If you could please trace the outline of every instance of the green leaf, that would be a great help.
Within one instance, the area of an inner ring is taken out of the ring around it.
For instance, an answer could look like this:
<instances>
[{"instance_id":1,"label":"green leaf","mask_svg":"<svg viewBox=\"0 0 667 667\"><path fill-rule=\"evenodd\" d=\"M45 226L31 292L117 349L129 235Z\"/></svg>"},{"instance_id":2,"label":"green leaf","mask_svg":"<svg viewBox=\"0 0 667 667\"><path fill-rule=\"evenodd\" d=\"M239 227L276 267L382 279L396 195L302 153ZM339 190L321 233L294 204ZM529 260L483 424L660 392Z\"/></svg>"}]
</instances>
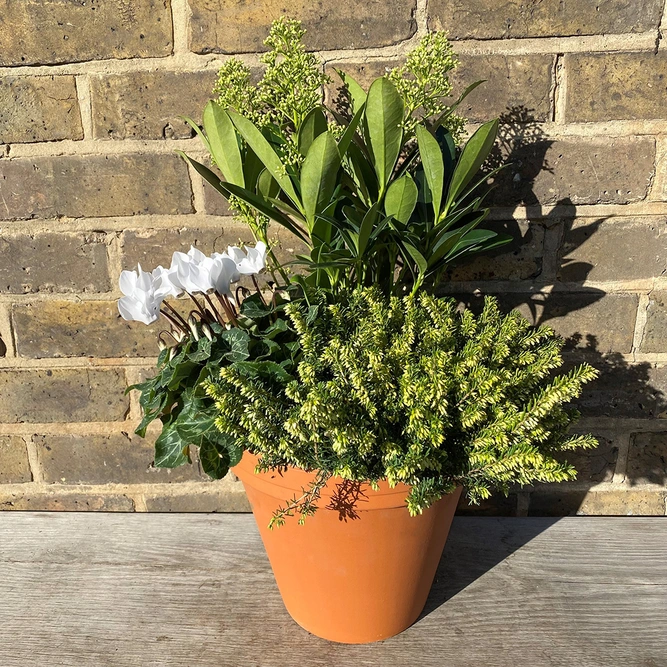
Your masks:
<instances>
[{"instance_id":1,"label":"green leaf","mask_svg":"<svg viewBox=\"0 0 667 667\"><path fill-rule=\"evenodd\" d=\"M190 361L197 362L205 361L210 357L211 353L212 343L207 337L203 336L199 340L197 344L197 349L194 351L189 353L188 357Z\"/></svg>"},{"instance_id":2,"label":"green leaf","mask_svg":"<svg viewBox=\"0 0 667 667\"><path fill-rule=\"evenodd\" d=\"M328 127L327 121L321 107L316 107L309 112L303 121L298 132L298 148L300 153L305 157L315 139L322 134L327 131Z\"/></svg>"},{"instance_id":3,"label":"green leaf","mask_svg":"<svg viewBox=\"0 0 667 667\"><path fill-rule=\"evenodd\" d=\"M418 190L416 185L410 174L407 174L392 182L387 190L384 204L385 212L388 216L392 216L397 220L407 224L417 204Z\"/></svg>"},{"instance_id":4,"label":"green leaf","mask_svg":"<svg viewBox=\"0 0 667 667\"><path fill-rule=\"evenodd\" d=\"M229 183L220 183L217 188L227 196L234 195L271 219L279 223L303 241L309 243L307 235L289 218L259 195Z\"/></svg>"},{"instance_id":5,"label":"green leaf","mask_svg":"<svg viewBox=\"0 0 667 667\"><path fill-rule=\"evenodd\" d=\"M260 173L257 182L257 193L268 200L278 196L280 189L279 185L265 167Z\"/></svg>"},{"instance_id":6,"label":"green leaf","mask_svg":"<svg viewBox=\"0 0 667 667\"><path fill-rule=\"evenodd\" d=\"M365 109L365 104L362 104L361 106L349 123L340 139L338 143L338 148L341 159L345 156L352 141L353 140Z\"/></svg>"},{"instance_id":7,"label":"green leaf","mask_svg":"<svg viewBox=\"0 0 667 667\"><path fill-rule=\"evenodd\" d=\"M207 138L197 123L190 117L182 115L178 117L193 129L207 149L210 153L210 146L209 142Z\"/></svg>"},{"instance_id":8,"label":"green leaf","mask_svg":"<svg viewBox=\"0 0 667 667\"><path fill-rule=\"evenodd\" d=\"M189 462L188 449L189 443L183 441L173 424L166 424L155 443L155 458L154 463L156 467L169 468L173 468Z\"/></svg>"},{"instance_id":9,"label":"green leaf","mask_svg":"<svg viewBox=\"0 0 667 667\"><path fill-rule=\"evenodd\" d=\"M216 164L220 169L226 181L242 187L245 185L242 159L236 132L233 124L228 114L218 104L211 100L207 104L203 113L203 124L209 143L209 149Z\"/></svg>"},{"instance_id":10,"label":"green leaf","mask_svg":"<svg viewBox=\"0 0 667 667\"><path fill-rule=\"evenodd\" d=\"M404 112L403 100L394 85L385 76L375 80L371 86L367 97L365 115L369 146L371 150L374 165L380 187L380 197L382 197L399 155L402 145L403 135L402 124Z\"/></svg>"},{"instance_id":11,"label":"green leaf","mask_svg":"<svg viewBox=\"0 0 667 667\"><path fill-rule=\"evenodd\" d=\"M357 252L358 256L362 256L366 249L370 236L377 221L379 204L377 201L367 212L362 221L361 224L357 241Z\"/></svg>"},{"instance_id":12,"label":"green leaf","mask_svg":"<svg viewBox=\"0 0 667 667\"><path fill-rule=\"evenodd\" d=\"M403 243L405 249L416 263L420 274L424 274L428 267L427 261L417 248L412 245L408 243Z\"/></svg>"},{"instance_id":13,"label":"green leaf","mask_svg":"<svg viewBox=\"0 0 667 667\"><path fill-rule=\"evenodd\" d=\"M234 364L233 367L246 376L251 378L258 377L271 378L283 384L286 384L294 380L294 377L290 374L279 364L273 361L242 361Z\"/></svg>"},{"instance_id":14,"label":"green leaf","mask_svg":"<svg viewBox=\"0 0 667 667\"><path fill-rule=\"evenodd\" d=\"M367 97L366 93L358 82L353 77L339 69L335 69L336 72L340 77L346 89L350 99L352 113L355 114L360 110L366 101Z\"/></svg>"},{"instance_id":15,"label":"green leaf","mask_svg":"<svg viewBox=\"0 0 667 667\"><path fill-rule=\"evenodd\" d=\"M454 170L445 208L446 212L466 186L477 173L489 154L496 138L498 127L497 119L483 125L474 133L465 146Z\"/></svg>"},{"instance_id":16,"label":"green leaf","mask_svg":"<svg viewBox=\"0 0 667 667\"><path fill-rule=\"evenodd\" d=\"M303 200L303 207L307 222L311 231L314 224L316 215L322 211L329 203L336 185L336 178L340 163L340 157L335 140L330 132L326 132L319 135L313 142L303 163L301 171L301 192Z\"/></svg>"},{"instance_id":17,"label":"green leaf","mask_svg":"<svg viewBox=\"0 0 667 667\"><path fill-rule=\"evenodd\" d=\"M416 133L420 155L427 182L431 192L432 202L434 213L434 220L438 220L440 213L444 183L444 165L441 148L437 141L430 132L420 125L416 126Z\"/></svg>"},{"instance_id":18,"label":"green leaf","mask_svg":"<svg viewBox=\"0 0 667 667\"><path fill-rule=\"evenodd\" d=\"M297 208L303 212L301 203L290 177L286 172L285 166L261 132L251 121L230 109L229 115L239 133L259 158L287 196L291 199Z\"/></svg>"},{"instance_id":19,"label":"green leaf","mask_svg":"<svg viewBox=\"0 0 667 667\"><path fill-rule=\"evenodd\" d=\"M486 82L486 80L480 80L471 84L464 90L453 104L449 105L446 111L439 117L435 121L430 128L432 132L435 132L463 101L470 93L480 85Z\"/></svg>"},{"instance_id":20,"label":"green leaf","mask_svg":"<svg viewBox=\"0 0 667 667\"><path fill-rule=\"evenodd\" d=\"M227 359L233 362L246 360L249 355L249 351L248 347L250 338L246 332L236 328L224 331L221 335L221 338L227 342L230 347L230 351L225 355Z\"/></svg>"},{"instance_id":21,"label":"green leaf","mask_svg":"<svg viewBox=\"0 0 667 667\"><path fill-rule=\"evenodd\" d=\"M203 471L213 479L222 479L228 472L230 464L229 450L225 441L210 440L206 439L201 444L199 450L199 459L201 463Z\"/></svg>"}]
</instances>

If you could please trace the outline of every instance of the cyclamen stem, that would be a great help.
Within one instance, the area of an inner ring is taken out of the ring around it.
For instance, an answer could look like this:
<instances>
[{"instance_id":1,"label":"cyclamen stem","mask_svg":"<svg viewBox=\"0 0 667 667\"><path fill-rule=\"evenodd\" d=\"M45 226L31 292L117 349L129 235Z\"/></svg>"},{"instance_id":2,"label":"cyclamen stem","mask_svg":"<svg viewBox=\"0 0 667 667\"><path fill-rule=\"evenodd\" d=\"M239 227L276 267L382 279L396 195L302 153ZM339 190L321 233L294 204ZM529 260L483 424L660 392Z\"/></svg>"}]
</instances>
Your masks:
<instances>
[{"instance_id":1,"label":"cyclamen stem","mask_svg":"<svg viewBox=\"0 0 667 667\"><path fill-rule=\"evenodd\" d=\"M187 329L187 323L183 317L167 302L163 300L163 305L168 308L176 319L181 323L183 327Z\"/></svg>"},{"instance_id":2,"label":"cyclamen stem","mask_svg":"<svg viewBox=\"0 0 667 667\"><path fill-rule=\"evenodd\" d=\"M189 293L187 293L191 300L196 304L197 308L201 314L204 319L208 319L205 310L193 295Z\"/></svg>"},{"instance_id":3,"label":"cyclamen stem","mask_svg":"<svg viewBox=\"0 0 667 667\"><path fill-rule=\"evenodd\" d=\"M224 320L219 313L215 307L209 295L204 292L204 296L214 315L216 320L220 324L224 324Z\"/></svg>"},{"instance_id":4,"label":"cyclamen stem","mask_svg":"<svg viewBox=\"0 0 667 667\"><path fill-rule=\"evenodd\" d=\"M258 283L256 279L255 275L252 275L252 280L257 292L259 295L261 300L265 307L267 304L262 293Z\"/></svg>"},{"instance_id":5,"label":"cyclamen stem","mask_svg":"<svg viewBox=\"0 0 667 667\"><path fill-rule=\"evenodd\" d=\"M181 330L188 335L189 329L186 324L185 326L178 321L169 314L166 310L160 309L160 311L175 328Z\"/></svg>"},{"instance_id":6,"label":"cyclamen stem","mask_svg":"<svg viewBox=\"0 0 667 667\"><path fill-rule=\"evenodd\" d=\"M238 322L233 311L228 299L216 292L216 295L229 320L234 326L238 326Z\"/></svg>"}]
</instances>

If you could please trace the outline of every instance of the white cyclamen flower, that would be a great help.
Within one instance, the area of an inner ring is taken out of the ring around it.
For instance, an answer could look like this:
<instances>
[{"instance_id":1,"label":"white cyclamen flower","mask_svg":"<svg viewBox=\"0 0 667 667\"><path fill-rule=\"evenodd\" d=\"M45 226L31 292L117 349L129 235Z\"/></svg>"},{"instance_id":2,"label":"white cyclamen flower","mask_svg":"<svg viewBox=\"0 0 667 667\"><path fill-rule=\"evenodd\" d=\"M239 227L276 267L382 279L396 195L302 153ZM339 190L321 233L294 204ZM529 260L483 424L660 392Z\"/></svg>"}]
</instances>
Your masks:
<instances>
[{"instance_id":1,"label":"white cyclamen flower","mask_svg":"<svg viewBox=\"0 0 667 667\"><path fill-rule=\"evenodd\" d=\"M266 263L267 245L259 241L253 249L246 246L247 252L245 252L239 248L234 246L228 246L227 255L235 261L238 272L243 275L250 275L257 274L265 269Z\"/></svg>"},{"instance_id":2,"label":"white cyclamen flower","mask_svg":"<svg viewBox=\"0 0 667 667\"><path fill-rule=\"evenodd\" d=\"M191 294L208 292L214 287L211 277L212 260L192 245L190 250L187 254L180 252L174 252L171 265L167 275L169 282L177 288L180 292L184 291Z\"/></svg>"},{"instance_id":3,"label":"white cyclamen flower","mask_svg":"<svg viewBox=\"0 0 667 667\"><path fill-rule=\"evenodd\" d=\"M121 316L126 320L133 320L149 324L156 321L159 317L160 306L166 295L160 291L156 291L156 284L163 269L162 267L158 267L153 274L143 271L139 264L138 271L122 271L119 283L120 288L124 296L118 301L118 309Z\"/></svg>"},{"instance_id":4,"label":"white cyclamen flower","mask_svg":"<svg viewBox=\"0 0 667 667\"><path fill-rule=\"evenodd\" d=\"M231 296L231 283L238 281L240 276L235 261L223 253L214 253L210 259L210 278L216 292L222 295L226 295Z\"/></svg>"}]
</instances>

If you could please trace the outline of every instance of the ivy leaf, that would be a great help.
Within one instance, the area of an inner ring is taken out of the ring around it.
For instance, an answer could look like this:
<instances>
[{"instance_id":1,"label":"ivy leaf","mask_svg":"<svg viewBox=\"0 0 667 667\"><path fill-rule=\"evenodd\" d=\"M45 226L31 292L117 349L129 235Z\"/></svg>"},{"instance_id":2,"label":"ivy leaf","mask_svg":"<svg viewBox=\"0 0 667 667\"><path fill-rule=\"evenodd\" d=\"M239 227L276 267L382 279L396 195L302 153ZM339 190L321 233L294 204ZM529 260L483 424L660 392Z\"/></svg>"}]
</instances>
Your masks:
<instances>
[{"instance_id":1,"label":"ivy leaf","mask_svg":"<svg viewBox=\"0 0 667 667\"><path fill-rule=\"evenodd\" d=\"M169 468L173 468L189 462L189 457L188 442L183 440L172 422L164 425L162 432L155 442L155 459L154 463L156 467Z\"/></svg>"},{"instance_id":2,"label":"ivy leaf","mask_svg":"<svg viewBox=\"0 0 667 667\"><path fill-rule=\"evenodd\" d=\"M274 379L281 383L285 384L294 380L294 377L285 370L283 366L273 361L244 361L235 363L234 367L244 375L251 378L262 377Z\"/></svg>"},{"instance_id":3,"label":"ivy leaf","mask_svg":"<svg viewBox=\"0 0 667 667\"><path fill-rule=\"evenodd\" d=\"M230 345L230 351L225 354L225 357L232 362L243 361L249 357L249 351L248 347L249 343L249 337L247 333L237 328L224 331L220 337Z\"/></svg>"},{"instance_id":4,"label":"ivy leaf","mask_svg":"<svg viewBox=\"0 0 667 667\"><path fill-rule=\"evenodd\" d=\"M203 471L213 479L222 479L227 473L231 464L228 449L225 444L212 440L203 440L199 450L199 457Z\"/></svg>"},{"instance_id":5,"label":"ivy leaf","mask_svg":"<svg viewBox=\"0 0 667 667\"><path fill-rule=\"evenodd\" d=\"M197 350L189 354L188 357L190 361L197 362L203 361L207 359L211 356L212 342L211 340L204 336L199 339L197 346Z\"/></svg>"}]
</instances>

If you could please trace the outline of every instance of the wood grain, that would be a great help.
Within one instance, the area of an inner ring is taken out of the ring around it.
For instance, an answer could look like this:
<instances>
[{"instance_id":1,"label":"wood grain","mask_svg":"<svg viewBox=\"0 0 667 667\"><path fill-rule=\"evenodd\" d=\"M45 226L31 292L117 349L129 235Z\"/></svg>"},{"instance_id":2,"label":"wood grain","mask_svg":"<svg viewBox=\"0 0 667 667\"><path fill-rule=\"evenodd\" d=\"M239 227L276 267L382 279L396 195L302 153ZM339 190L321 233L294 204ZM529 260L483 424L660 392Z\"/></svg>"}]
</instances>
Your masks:
<instances>
[{"instance_id":1,"label":"wood grain","mask_svg":"<svg viewBox=\"0 0 667 667\"><path fill-rule=\"evenodd\" d=\"M662 667L667 664L667 519L635 517L511 518L456 518L424 615L416 624L400 636L367 647L338 645L313 637L293 623L283 607L251 515L138 515L42 513L0 513L0 667L167 667L403 666L408 667Z\"/></svg>"}]
</instances>

